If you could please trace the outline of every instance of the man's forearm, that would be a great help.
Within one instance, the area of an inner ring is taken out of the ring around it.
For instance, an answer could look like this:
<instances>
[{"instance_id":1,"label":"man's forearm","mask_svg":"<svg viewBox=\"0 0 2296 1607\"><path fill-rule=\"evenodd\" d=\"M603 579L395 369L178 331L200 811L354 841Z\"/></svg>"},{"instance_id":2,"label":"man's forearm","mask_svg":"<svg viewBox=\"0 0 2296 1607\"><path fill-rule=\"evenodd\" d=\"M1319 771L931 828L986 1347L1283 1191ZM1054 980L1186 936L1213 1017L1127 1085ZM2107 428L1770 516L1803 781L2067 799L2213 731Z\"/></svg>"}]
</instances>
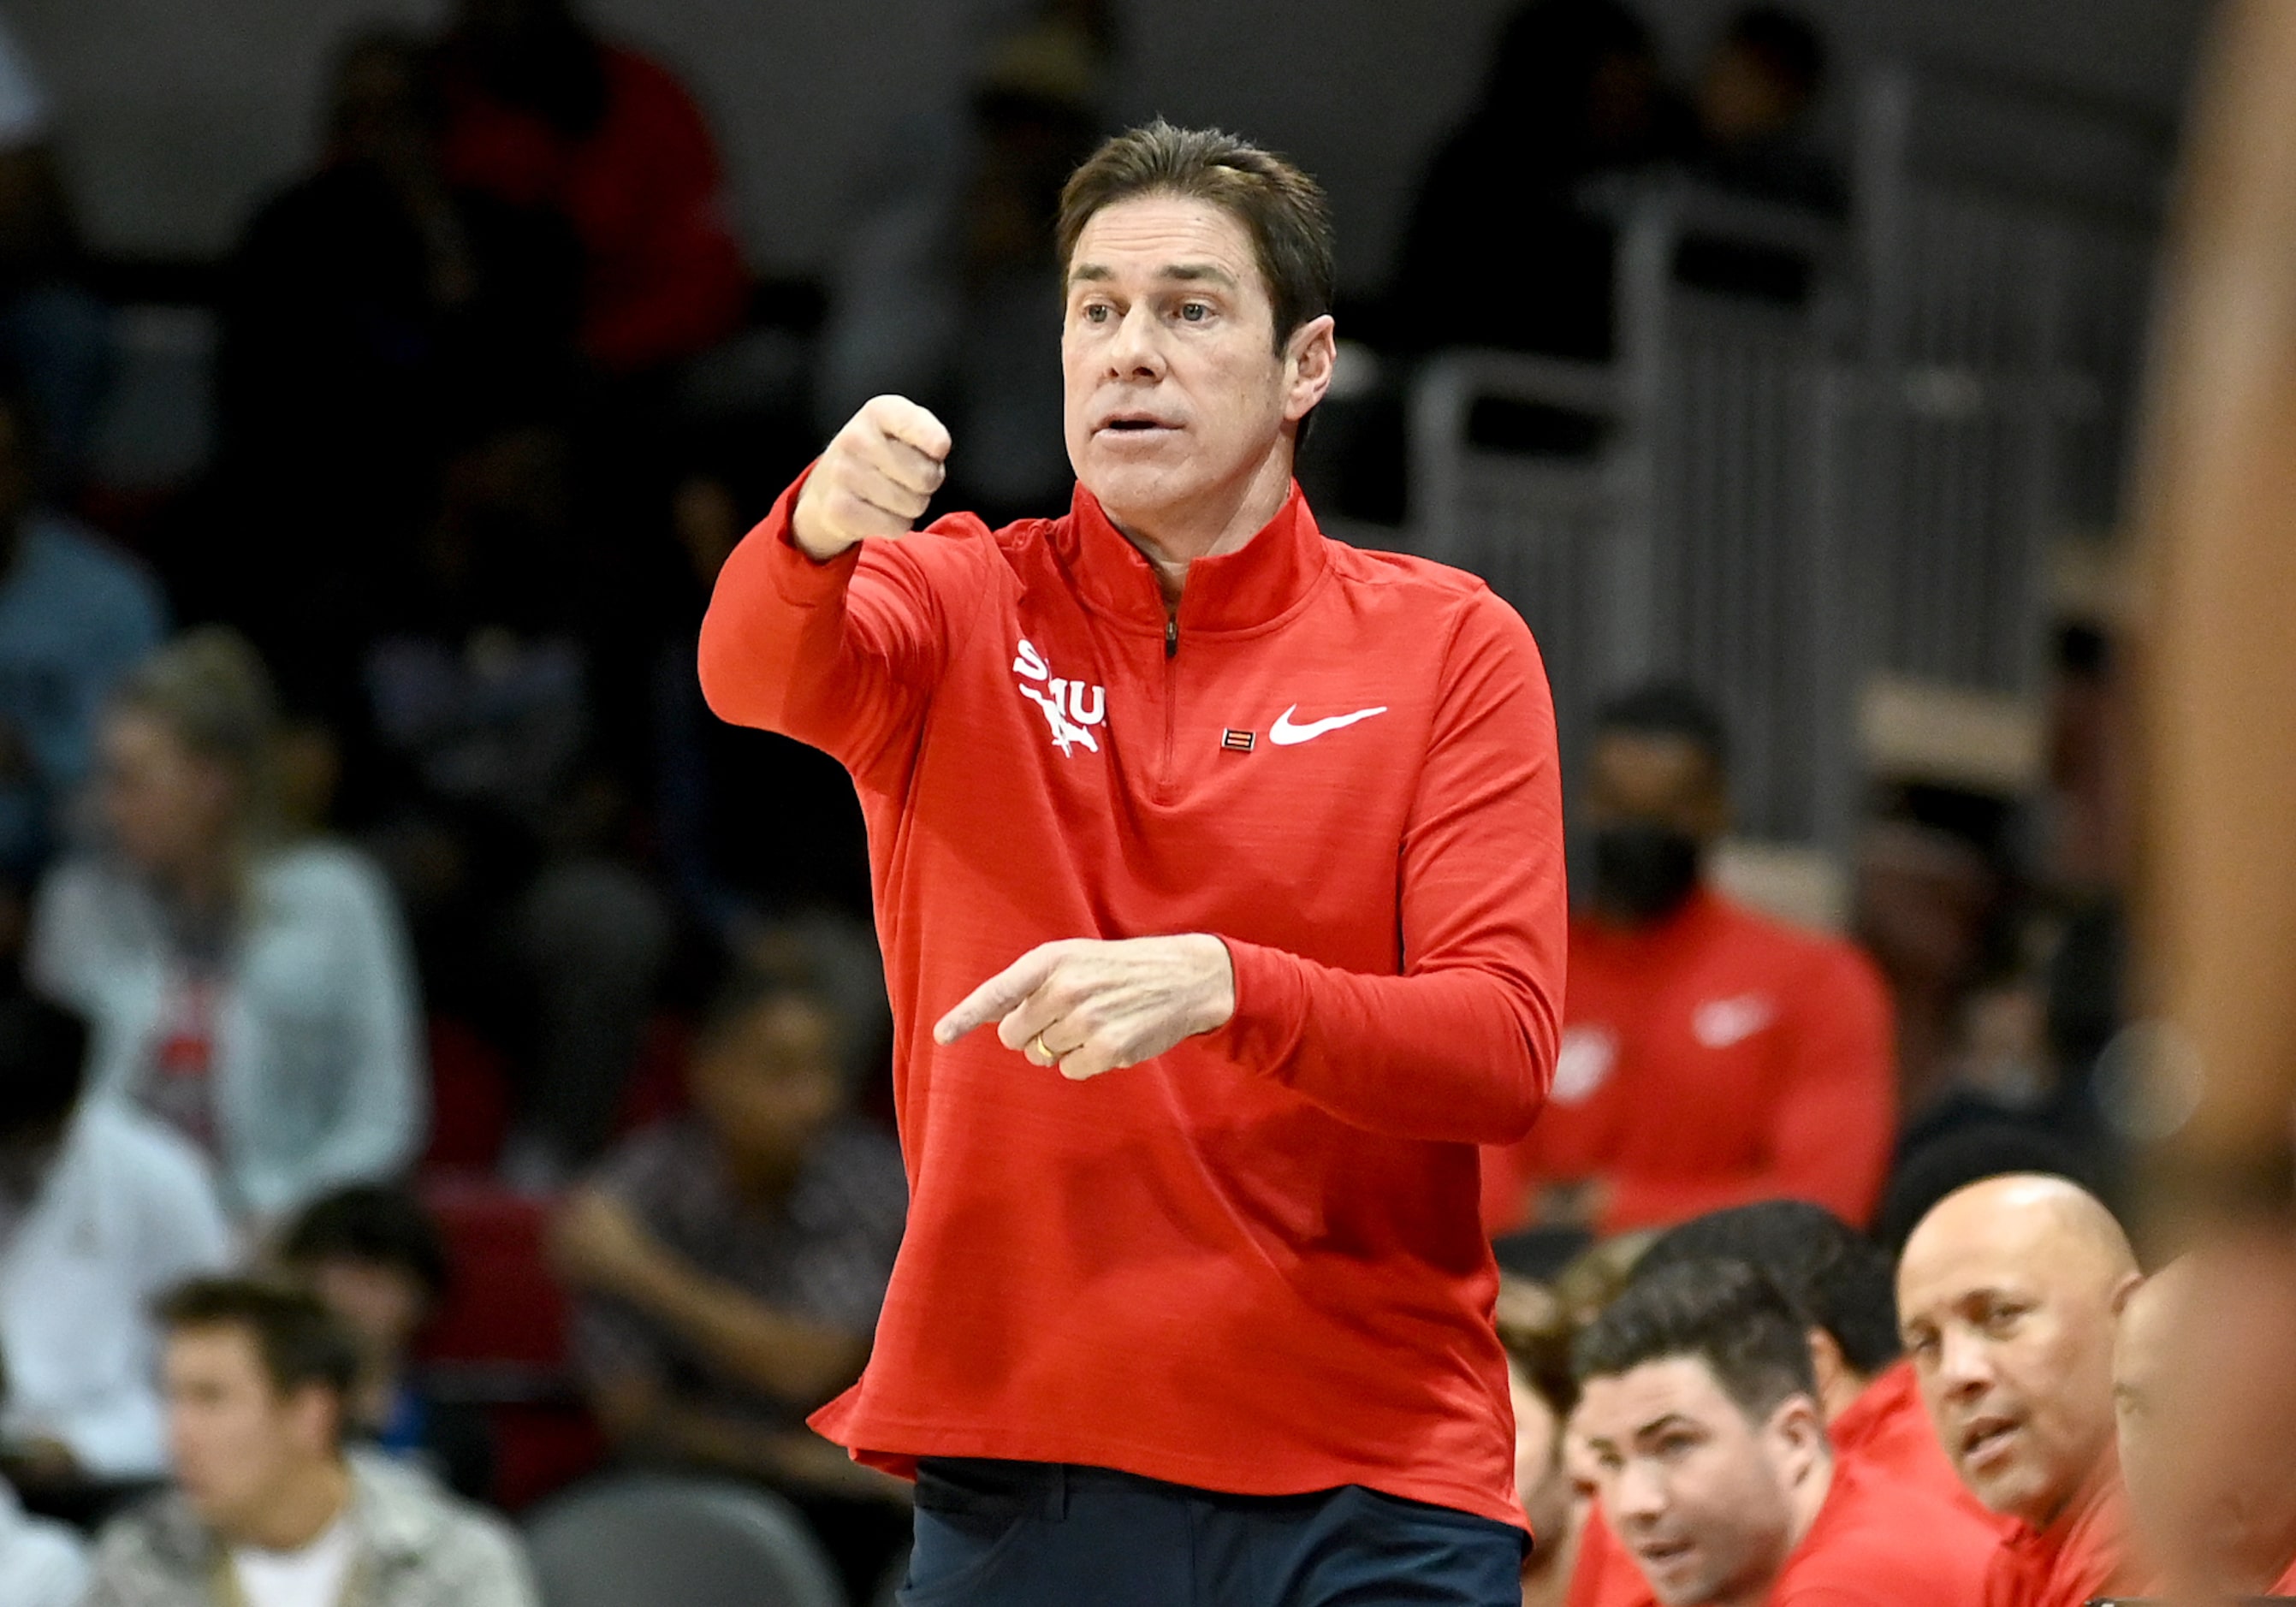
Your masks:
<instances>
[{"instance_id":1,"label":"man's forearm","mask_svg":"<svg viewBox=\"0 0 2296 1607\"><path fill-rule=\"evenodd\" d=\"M857 1378L868 1355L866 1340L781 1313L744 1292L694 1269L665 1251L616 1293L665 1326L720 1368L777 1400L805 1410L819 1405Z\"/></svg>"}]
</instances>

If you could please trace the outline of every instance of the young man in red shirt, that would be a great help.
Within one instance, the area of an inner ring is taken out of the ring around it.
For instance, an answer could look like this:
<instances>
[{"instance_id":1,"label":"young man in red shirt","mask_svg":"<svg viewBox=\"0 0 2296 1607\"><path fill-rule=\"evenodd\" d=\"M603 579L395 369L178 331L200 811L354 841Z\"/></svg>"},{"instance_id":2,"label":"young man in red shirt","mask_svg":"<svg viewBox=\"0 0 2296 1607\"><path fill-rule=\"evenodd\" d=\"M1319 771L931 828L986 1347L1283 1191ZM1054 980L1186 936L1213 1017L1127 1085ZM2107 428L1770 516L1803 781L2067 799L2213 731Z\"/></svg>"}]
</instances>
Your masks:
<instances>
[{"instance_id":1,"label":"young man in red shirt","mask_svg":"<svg viewBox=\"0 0 2296 1607\"><path fill-rule=\"evenodd\" d=\"M914 534L952 445L937 420L899 398L872 401L726 564L701 635L701 685L720 715L812 742L848 765L868 816L880 928L897 1026L897 1100L913 1206L866 1373L814 1422L867 1463L918 1477L914 1601L1309 1603L1411 1588L1431 1603L1510 1600L1521 1553L1504 1357L1490 1323L1497 1275L1478 1219L1479 1146L1517 1140L1541 1107L1558 1037L1565 902L1551 703L1521 619L1470 576L1325 540L1291 479L1294 445L1332 372L1332 241L1322 193L1302 172L1234 138L1155 125L1113 139L1070 179L1060 217L1067 443L1080 484L1070 513L992 531L960 514Z\"/></svg>"},{"instance_id":2,"label":"young man in red shirt","mask_svg":"<svg viewBox=\"0 0 2296 1607\"><path fill-rule=\"evenodd\" d=\"M1667 1607L1906 1607L1958 1601L1959 1573L1902 1492L1834 1451L1826 1436L1803 1321L1767 1277L1741 1261L1686 1262L1636 1281L1580 1336L1574 1352L1583 1392L1572 1428L1584 1445L1603 1509L1658 1602Z\"/></svg>"},{"instance_id":3,"label":"young man in red shirt","mask_svg":"<svg viewBox=\"0 0 2296 1607\"><path fill-rule=\"evenodd\" d=\"M1486 1173L1486 1225L1495 1234L1529 1226L1593 1228L1606 1233L1677 1222L1712 1209L1777 1196L1807 1199L1862 1226L1878 1200L1896 1127L1893 1034L1889 1000L1874 966L1850 944L1762 917L1702 884L1702 859L1729 824L1726 742L1718 716L1687 688L1654 685L1620 696L1598 716L1583 821L1592 831L1593 892L1571 922L1565 1029L1549 1109L1526 1141L1490 1158Z\"/></svg>"},{"instance_id":4,"label":"young man in red shirt","mask_svg":"<svg viewBox=\"0 0 2296 1607\"><path fill-rule=\"evenodd\" d=\"M1900 1505L1906 1521L1920 1523L1941 1570L1950 1571L1950 1601L1975 1602L2008 1527L1984 1509L1959 1480L1923 1408L1911 1365L1902 1357L1889 1259L1876 1245L1822 1208L1799 1201L1774 1201L1710 1213L1669 1231L1651 1246L1634 1268L1636 1280L1680 1266L1721 1260L1742 1260L1771 1278L1806 1325L1817 1399L1830 1441L1842 1464L1858 1469L1867 1484ZM1603 1548L1620 1553L1618 1541L1598 1513L1590 1519L1580 1554L1588 1559L1589 1588L1573 1601L1612 1607L1636 1607L1652 1599L1631 1565L1613 1566Z\"/></svg>"},{"instance_id":5,"label":"young man in red shirt","mask_svg":"<svg viewBox=\"0 0 2296 1607\"><path fill-rule=\"evenodd\" d=\"M2112 1352L2117 1316L2140 1282L2136 1259L2121 1228L2096 1199L2062 1178L2018 1175L1986 1180L1957 1191L1931 1209L1908 1240L1897 1274L1900 1328L1937 1434L1963 1480L1988 1509L2013 1521L1986 1581L1983 1607L2078 1607L2097 1596L2143 1594L2148 1579L2128 1550L2128 1505L2116 1449Z\"/></svg>"}]
</instances>

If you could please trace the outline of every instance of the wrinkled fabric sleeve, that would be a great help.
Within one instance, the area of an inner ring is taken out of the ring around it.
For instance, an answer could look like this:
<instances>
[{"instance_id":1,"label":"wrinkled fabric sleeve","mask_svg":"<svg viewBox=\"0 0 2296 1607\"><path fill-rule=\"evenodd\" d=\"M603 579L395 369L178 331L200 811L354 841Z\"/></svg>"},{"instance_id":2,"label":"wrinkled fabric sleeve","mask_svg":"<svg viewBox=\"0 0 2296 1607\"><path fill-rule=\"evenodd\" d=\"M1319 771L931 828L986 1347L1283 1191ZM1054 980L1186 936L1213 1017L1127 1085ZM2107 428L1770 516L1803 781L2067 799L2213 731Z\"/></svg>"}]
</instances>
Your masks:
<instances>
[{"instance_id":1,"label":"wrinkled fabric sleeve","mask_svg":"<svg viewBox=\"0 0 2296 1607\"><path fill-rule=\"evenodd\" d=\"M954 515L910 537L864 541L825 562L816 562L793 543L790 518L807 478L801 475L729 557L718 579L701 634L698 673L711 711L731 723L778 732L825 751L843 763L857 783L883 789L906 767L934 686L947 660L952 622L934 571L964 566L962 537L978 537L988 546L986 528L972 514Z\"/></svg>"},{"instance_id":2,"label":"wrinkled fabric sleeve","mask_svg":"<svg viewBox=\"0 0 2296 1607\"><path fill-rule=\"evenodd\" d=\"M1543 1104L1555 1063L1563 996L1567 906L1557 753L1552 702L1541 660L1528 628L1512 609L1487 590L1475 592L1459 613L1443 669L1442 695L1399 855L1402 974L1381 976L1339 970L1268 947L1226 939L1236 980L1236 1013L1215 1041L1239 1063L1282 1083L1348 1123L1398 1137L1496 1145L1521 1138Z\"/></svg>"}]
</instances>

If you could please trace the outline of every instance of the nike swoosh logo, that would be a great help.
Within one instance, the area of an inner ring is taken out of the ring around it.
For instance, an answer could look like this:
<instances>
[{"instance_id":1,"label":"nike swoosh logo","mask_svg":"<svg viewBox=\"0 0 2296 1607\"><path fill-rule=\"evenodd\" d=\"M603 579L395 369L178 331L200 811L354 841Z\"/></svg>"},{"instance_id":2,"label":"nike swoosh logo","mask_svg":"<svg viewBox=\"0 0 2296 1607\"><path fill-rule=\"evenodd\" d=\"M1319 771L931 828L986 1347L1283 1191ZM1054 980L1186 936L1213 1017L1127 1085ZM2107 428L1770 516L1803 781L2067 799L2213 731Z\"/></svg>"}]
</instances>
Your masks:
<instances>
[{"instance_id":1,"label":"nike swoosh logo","mask_svg":"<svg viewBox=\"0 0 2296 1607\"><path fill-rule=\"evenodd\" d=\"M1369 708L1300 725L1292 724L1292 717L1297 708L1296 703L1280 715L1269 732L1270 741L1277 745L1293 745L1308 742L1325 734L1388 711L1386 706Z\"/></svg>"}]
</instances>

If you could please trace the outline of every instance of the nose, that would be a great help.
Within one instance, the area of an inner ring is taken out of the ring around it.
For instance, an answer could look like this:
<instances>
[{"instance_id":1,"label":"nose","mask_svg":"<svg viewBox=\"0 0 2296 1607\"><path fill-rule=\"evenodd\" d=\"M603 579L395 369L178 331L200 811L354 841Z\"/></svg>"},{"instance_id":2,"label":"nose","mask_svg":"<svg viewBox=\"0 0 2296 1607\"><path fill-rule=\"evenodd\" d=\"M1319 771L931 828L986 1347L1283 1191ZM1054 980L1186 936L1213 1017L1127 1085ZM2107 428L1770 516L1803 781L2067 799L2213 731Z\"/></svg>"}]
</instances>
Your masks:
<instances>
[{"instance_id":1,"label":"nose","mask_svg":"<svg viewBox=\"0 0 2296 1607\"><path fill-rule=\"evenodd\" d=\"M1619 1523L1653 1522L1664 1515L1669 1505L1664 1477L1657 1469L1645 1461L1638 1459L1628 1463L1611 1482L1611 1488L1604 1492L1603 1502Z\"/></svg>"},{"instance_id":2,"label":"nose","mask_svg":"<svg viewBox=\"0 0 2296 1607\"><path fill-rule=\"evenodd\" d=\"M1973 1335L1949 1328L1940 1338L1937 1373L1939 1387L1950 1398L1969 1398L1980 1393L1993 1381L1988 1348Z\"/></svg>"},{"instance_id":3,"label":"nose","mask_svg":"<svg viewBox=\"0 0 2296 1607\"><path fill-rule=\"evenodd\" d=\"M1155 324L1155 311L1144 302L1136 302L1126 310L1106 348L1110 378L1120 381L1141 380L1153 381L1162 377L1164 360Z\"/></svg>"}]
</instances>

